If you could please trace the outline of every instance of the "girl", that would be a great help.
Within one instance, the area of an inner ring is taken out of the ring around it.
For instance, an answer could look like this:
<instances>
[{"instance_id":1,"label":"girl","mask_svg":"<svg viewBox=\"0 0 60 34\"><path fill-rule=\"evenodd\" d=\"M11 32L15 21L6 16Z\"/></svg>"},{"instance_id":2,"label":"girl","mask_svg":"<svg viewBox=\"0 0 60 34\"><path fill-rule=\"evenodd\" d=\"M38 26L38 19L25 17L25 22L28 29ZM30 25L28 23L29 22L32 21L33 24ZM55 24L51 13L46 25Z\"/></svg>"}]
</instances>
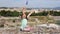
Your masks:
<instances>
[{"instance_id":1,"label":"girl","mask_svg":"<svg viewBox=\"0 0 60 34\"><path fill-rule=\"evenodd\" d=\"M21 24L22 22L20 31L23 31L24 29L27 25L27 20L34 11L32 10L28 15L24 14L26 13L26 8L23 8L22 10L22 14L21 19L22 17Z\"/></svg>"}]
</instances>

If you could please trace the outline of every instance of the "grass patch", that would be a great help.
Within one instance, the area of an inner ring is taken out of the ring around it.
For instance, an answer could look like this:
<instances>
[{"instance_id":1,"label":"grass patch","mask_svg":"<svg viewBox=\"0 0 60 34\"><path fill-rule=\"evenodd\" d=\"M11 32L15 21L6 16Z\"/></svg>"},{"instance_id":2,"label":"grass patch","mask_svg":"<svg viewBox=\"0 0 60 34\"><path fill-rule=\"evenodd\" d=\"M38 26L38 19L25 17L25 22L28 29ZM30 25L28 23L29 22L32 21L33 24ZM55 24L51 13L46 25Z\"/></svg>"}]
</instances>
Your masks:
<instances>
[{"instance_id":1,"label":"grass patch","mask_svg":"<svg viewBox=\"0 0 60 34\"><path fill-rule=\"evenodd\" d=\"M60 20L57 20L55 24L56 24L60 25Z\"/></svg>"}]
</instances>

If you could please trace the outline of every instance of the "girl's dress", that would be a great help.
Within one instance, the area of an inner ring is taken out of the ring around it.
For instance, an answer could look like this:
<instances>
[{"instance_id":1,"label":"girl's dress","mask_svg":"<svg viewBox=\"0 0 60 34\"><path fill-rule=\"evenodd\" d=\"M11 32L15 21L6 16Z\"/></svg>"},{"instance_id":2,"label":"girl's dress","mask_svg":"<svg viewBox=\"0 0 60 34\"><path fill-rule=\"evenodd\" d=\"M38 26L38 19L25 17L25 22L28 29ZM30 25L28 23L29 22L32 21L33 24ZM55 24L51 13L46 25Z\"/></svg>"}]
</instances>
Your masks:
<instances>
[{"instance_id":1,"label":"girl's dress","mask_svg":"<svg viewBox=\"0 0 60 34\"><path fill-rule=\"evenodd\" d=\"M21 29L24 30L24 29L27 25L27 19L23 18L21 21L22 25L21 24Z\"/></svg>"}]
</instances>

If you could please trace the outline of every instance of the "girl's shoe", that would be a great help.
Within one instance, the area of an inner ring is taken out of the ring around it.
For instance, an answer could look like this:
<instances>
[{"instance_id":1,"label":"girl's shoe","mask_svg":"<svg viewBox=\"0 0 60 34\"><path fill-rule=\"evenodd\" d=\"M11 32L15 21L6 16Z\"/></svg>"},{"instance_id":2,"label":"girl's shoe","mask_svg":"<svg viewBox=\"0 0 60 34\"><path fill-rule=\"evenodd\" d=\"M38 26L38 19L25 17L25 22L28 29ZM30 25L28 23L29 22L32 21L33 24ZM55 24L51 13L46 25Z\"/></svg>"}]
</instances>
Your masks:
<instances>
[{"instance_id":1,"label":"girl's shoe","mask_svg":"<svg viewBox=\"0 0 60 34\"><path fill-rule=\"evenodd\" d=\"M20 31L23 31L21 28Z\"/></svg>"}]
</instances>

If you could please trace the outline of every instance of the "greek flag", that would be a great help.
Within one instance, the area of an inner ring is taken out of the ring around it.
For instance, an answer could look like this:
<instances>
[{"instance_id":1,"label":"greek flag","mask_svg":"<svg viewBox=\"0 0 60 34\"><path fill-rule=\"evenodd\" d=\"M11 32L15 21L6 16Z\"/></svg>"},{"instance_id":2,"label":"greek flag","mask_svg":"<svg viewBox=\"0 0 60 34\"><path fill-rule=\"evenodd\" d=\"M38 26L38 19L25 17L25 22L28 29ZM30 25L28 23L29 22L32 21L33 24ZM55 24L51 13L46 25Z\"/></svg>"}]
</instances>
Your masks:
<instances>
[{"instance_id":1,"label":"greek flag","mask_svg":"<svg viewBox=\"0 0 60 34\"><path fill-rule=\"evenodd\" d=\"M28 1L26 1L26 5L28 5Z\"/></svg>"}]
</instances>

